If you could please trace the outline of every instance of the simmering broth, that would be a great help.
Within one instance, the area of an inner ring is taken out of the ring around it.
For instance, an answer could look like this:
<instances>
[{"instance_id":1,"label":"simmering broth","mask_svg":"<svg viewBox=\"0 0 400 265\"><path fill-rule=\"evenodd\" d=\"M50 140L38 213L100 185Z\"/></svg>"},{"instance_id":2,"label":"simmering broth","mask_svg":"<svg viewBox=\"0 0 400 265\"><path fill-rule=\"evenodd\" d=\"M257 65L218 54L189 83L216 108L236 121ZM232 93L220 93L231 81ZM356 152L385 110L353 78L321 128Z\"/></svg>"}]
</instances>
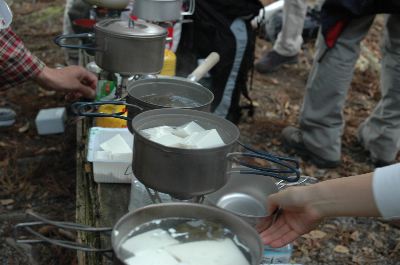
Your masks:
<instances>
[{"instance_id":1,"label":"simmering broth","mask_svg":"<svg viewBox=\"0 0 400 265\"><path fill-rule=\"evenodd\" d=\"M194 108L199 107L202 105L201 104L192 99L186 97L170 94L163 95L153 94L144 96L140 97L141 100L146 102L152 104L165 107L178 108Z\"/></svg>"}]
</instances>

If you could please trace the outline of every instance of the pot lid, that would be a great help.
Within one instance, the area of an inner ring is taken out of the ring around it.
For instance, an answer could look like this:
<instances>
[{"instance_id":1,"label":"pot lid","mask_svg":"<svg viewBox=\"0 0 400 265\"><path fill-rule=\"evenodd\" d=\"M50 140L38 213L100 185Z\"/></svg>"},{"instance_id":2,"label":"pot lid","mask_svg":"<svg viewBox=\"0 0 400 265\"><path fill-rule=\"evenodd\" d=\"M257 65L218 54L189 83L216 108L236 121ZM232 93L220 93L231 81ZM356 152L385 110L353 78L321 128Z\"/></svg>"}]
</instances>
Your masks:
<instances>
[{"instance_id":1,"label":"pot lid","mask_svg":"<svg viewBox=\"0 0 400 265\"><path fill-rule=\"evenodd\" d=\"M163 36L167 36L167 30L157 25L149 23L143 21L139 21L115 19L106 19L99 22L95 25L95 29L104 32L104 33L121 37L150 38Z\"/></svg>"}]
</instances>

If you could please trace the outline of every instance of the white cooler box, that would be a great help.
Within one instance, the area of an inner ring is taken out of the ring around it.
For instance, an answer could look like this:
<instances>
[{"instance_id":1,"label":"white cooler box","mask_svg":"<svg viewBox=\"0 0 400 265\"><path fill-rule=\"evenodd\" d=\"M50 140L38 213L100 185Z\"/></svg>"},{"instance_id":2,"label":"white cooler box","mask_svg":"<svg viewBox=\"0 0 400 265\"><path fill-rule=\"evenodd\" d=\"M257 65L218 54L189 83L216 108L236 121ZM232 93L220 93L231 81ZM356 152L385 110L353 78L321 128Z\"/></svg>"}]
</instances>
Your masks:
<instances>
[{"instance_id":1,"label":"white cooler box","mask_svg":"<svg viewBox=\"0 0 400 265\"><path fill-rule=\"evenodd\" d=\"M134 176L132 170L132 155L126 155L110 158L100 156L98 152L103 150L100 146L105 142L118 135L122 137L124 141L130 148L132 151L133 143L133 136L127 128L114 128L92 127L89 134L89 143L88 147L87 160L93 163L93 169L94 179L96 182L107 183L131 183L132 177Z\"/></svg>"}]
</instances>

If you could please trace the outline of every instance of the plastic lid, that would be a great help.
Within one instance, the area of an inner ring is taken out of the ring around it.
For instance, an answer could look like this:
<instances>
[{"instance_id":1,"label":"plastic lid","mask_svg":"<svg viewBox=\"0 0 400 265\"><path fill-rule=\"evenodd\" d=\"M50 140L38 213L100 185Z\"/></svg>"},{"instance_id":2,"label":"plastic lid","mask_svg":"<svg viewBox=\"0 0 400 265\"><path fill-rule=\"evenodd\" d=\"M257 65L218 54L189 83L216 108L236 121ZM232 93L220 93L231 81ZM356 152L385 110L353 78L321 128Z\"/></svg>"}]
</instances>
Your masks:
<instances>
[{"instance_id":1,"label":"plastic lid","mask_svg":"<svg viewBox=\"0 0 400 265\"><path fill-rule=\"evenodd\" d=\"M104 32L104 33L122 37L149 38L165 36L167 35L167 30L157 25L141 21L137 21L131 20L130 21L118 19L106 19L97 23L95 27L97 31L98 30Z\"/></svg>"}]
</instances>

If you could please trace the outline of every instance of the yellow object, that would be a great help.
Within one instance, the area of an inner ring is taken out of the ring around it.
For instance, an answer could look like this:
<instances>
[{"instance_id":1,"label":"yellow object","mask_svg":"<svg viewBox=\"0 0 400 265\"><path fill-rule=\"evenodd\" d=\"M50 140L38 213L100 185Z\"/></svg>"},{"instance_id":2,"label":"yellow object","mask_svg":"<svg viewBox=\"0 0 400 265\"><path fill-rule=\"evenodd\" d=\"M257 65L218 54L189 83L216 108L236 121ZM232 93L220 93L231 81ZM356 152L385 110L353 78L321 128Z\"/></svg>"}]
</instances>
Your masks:
<instances>
[{"instance_id":1,"label":"yellow object","mask_svg":"<svg viewBox=\"0 0 400 265\"><path fill-rule=\"evenodd\" d=\"M176 72L176 56L174 52L168 49L165 49L164 56L164 62L163 67L161 71L160 75L171 76L175 76Z\"/></svg>"},{"instance_id":2,"label":"yellow object","mask_svg":"<svg viewBox=\"0 0 400 265\"><path fill-rule=\"evenodd\" d=\"M102 117L100 118L96 118L95 123L96 121L96 126L100 127L115 128L126 128L127 126L127 121L122 119L106 117ZM99 113L103 113L112 114L123 112L122 116L127 116L127 110L125 106L121 105L115 105L107 104L105 105L101 105L98 110Z\"/></svg>"}]
</instances>

